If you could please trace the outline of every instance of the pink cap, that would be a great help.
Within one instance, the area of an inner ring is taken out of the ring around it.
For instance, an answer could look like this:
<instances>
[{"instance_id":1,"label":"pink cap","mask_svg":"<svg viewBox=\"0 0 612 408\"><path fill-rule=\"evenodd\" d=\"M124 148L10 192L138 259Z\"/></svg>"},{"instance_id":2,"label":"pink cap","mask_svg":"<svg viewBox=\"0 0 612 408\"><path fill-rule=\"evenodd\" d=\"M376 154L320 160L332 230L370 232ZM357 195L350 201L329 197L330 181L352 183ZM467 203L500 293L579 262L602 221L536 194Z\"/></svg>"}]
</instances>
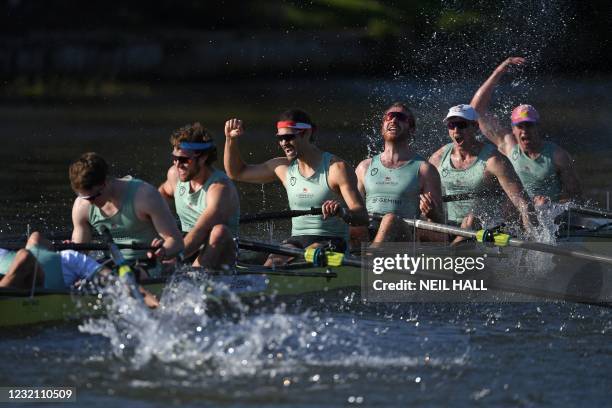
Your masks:
<instances>
[{"instance_id":1,"label":"pink cap","mask_svg":"<svg viewBox=\"0 0 612 408\"><path fill-rule=\"evenodd\" d=\"M530 105L524 104L518 106L512 111L511 120L513 126L518 124L522 122L538 122L540 118L538 113L536 109Z\"/></svg>"}]
</instances>

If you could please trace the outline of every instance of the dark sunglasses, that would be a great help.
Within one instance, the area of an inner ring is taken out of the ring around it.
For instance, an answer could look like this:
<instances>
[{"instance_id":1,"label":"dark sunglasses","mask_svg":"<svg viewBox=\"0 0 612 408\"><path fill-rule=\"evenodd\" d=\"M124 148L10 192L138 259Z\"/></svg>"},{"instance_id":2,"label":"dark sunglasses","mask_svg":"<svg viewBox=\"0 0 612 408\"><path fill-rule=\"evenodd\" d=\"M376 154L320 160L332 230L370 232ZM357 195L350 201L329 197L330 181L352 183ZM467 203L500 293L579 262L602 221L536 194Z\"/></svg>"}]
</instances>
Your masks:
<instances>
[{"instance_id":1,"label":"dark sunglasses","mask_svg":"<svg viewBox=\"0 0 612 408\"><path fill-rule=\"evenodd\" d=\"M290 133L286 134L281 134L283 135L278 134L276 135L277 137L278 142L283 141L289 142L294 140L298 135L298 133Z\"/></svg>"},{"instance_id":2,"label":"dark sunglasses","mask_svg":"<svg viewBox=\"0 0 612 408\"><path fill-rule=\"evenodd\" d=\"M180 164L189 164L198 156L193 157L181 156L171 155L172 163L177 162Z\"/></svg>"},{"instance_id":3,"label":"dark sunglasses","mask_svg":"<svg viewBox=\"0 0 612 408\"><path fill-rule=\"evenodd\" d=\"M408 122L410 117L402 112L394 111L390 111L392 112L387 112L384 117L384 120L389 121L395 119L399 120L397 121Z\"/></svg>"},{"instance_id":4,"label":"dark sunglasses","mask_svg":"<svg viewBox=\"0 0 612 408\"><path fill-rule=\"evenodd\" d=\"M103 189L102 187L99 191L93 194L86 196L78 195L78 198L86 200L90 202L94 201L97 198L102 194Z\"/></svg>"},{"instance_id":5,"label":"dark sunglasses","mask_svg":"<svg viewBox=\"0 0 612 408\"><path fill-rule=\"evenodd\" d=\"M465 129L470 126L470 123L469 123L465 121L456 121L452 122L447 122L447 128L450 129L454 129L456 128L461 129Z\"/></svg>"}]
</instances>

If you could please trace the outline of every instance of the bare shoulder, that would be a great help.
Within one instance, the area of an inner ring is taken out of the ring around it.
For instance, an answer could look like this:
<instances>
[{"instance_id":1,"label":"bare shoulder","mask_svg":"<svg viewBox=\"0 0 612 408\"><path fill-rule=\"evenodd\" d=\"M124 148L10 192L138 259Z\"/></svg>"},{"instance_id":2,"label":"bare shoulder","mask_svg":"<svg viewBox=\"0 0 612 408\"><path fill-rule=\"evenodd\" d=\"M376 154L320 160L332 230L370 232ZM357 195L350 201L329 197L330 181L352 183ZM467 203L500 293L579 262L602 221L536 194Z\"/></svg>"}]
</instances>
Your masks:
<instances>
[{"instance_id":1,"label":"bare shoulder","mask_svg":"<svg viewBox=\"0 0 612 408\"><path fill-rule=\"evenodd\" d=\"M368 168L371 164L372 162L372 158L366 158L359 163L355 171L358 177L362 177L365 173Z\"/></svg>"},{"instance_id":2,"label":"bare shoulder","mask_svg":"<svg viewBox=\"0 0 612 408\"><path fill-rule=\"evenodd\" d=\"M429 163L438 168L440 164L447 147L446 145L442 145L437 151L432 154L428 160Z\"/></svg>"},{"instance_id":3,"label":"bare shoulder","mask_svg":"<svg viewBox=\"0 0 612 408\"><path fill-rule=\"evenodd\" d=\"M330 174L333 170L333 172L337 172L346 173L350 171L354 172L354 170L352 166L344 160L334 155L333 155L330 160Z\"/></svg>"},{"instance_id":4,"label":"bare shoulder","mask_svg":"<svg viewBox=\"0 0 612 408\"><path fill-rule=\"evenodd\" d=\"M277 157L269 160L264 163L266 166L274 170L275 170L280 167L280 168L285 167L285 168L289 166L290 162L286 157Z\"/></svg>"},{"instance_id":5,"label":"bare shoulder","mask_svg":"<svg viewBox=\"0 0 612 408\"><path fill-rule=\"evenodd\" d=\"M89 211L91 207L91 203L84 199L76 198L73 204L72 215L73 213L73 218L78 219L89 219Z\"/></svg>"},{"instance_id":6,"label":"bare shoulder","mask_svg":"<svg viewBox=\"0 0 612 408\"><path fill-rule=\"evenodd\" d=\"M553 162L558 166L566 166L572 162L572 159L570 155L566 150L559 146L555 144L553 146L553 153L552 151L553 158Z\"/></svg>"},{"instance_id":7,"label":"bare shoulder","mask_svg":"<svg viewBox=\"0 0 612 408\"><path fill-rule=\"evenodd\" d=\"M487 159L486 164L486 169L496 175L497 175L501 172L505 172L513 168L512 164L508 158L497 149L492 152L491 156Z\"/></svg>"},{"instance_id":8,"label":"bare shoulder","mask_svg":"<svg viewBox=\"0 0 612 408\"><path fill-rule=\"evenodd\" d=\"M167 172L167 181L173 186L175 186L178 182L179 178L178 176L178 172L175 166L170 166Z\"/></svg>"},{"instance_id":9,"label":"bare shoulder","mask_svg":"<svg viewBox=\"0 0 612 408\"><path fill-rule=\"evenodd\" d=\"M426 177L436 175L438 174L438 171L436 167L431 162L427 161L423 161L420 166L419 169L419 174L422 176Z\"/></svg>"}]
</instances>

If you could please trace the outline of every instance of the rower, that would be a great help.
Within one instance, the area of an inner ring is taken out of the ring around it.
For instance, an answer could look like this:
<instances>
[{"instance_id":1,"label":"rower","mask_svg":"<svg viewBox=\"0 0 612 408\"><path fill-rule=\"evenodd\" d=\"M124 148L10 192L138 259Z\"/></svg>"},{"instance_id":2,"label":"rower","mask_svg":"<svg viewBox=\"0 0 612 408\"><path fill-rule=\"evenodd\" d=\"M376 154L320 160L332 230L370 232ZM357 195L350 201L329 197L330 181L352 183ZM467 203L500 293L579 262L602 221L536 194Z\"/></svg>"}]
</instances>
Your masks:
<instances>
[{"instance_id":1,"label":"rower","mask_svg":"<svg viewBox=\"0 0 612 408\"><path fill-rule=\"evenodd\" d=\"M225 265L234 265L236 258L236 246L233 238L238 237L240 209L238 192L233 182L220 170L212 166L217 157L217 150L210 133L198 122L174 131L169 139L173 149L172 156L173 166L168 169L166 181L159 186L159 191L164 198L175 206L185 238L185 255L194 259L193 266L202 266L218 269Z\"/></svg>"},{"instance_id":2,"label":"rower","mask_svg":"<svg viewBox=\"0 0 612 408\"><path fill-rule=\"evenodd\" d=\"M449 195L473 193L477 198L447 203L447 222L467 228L475 228L476 216L487 224L498 225L501 215L496 213L501 204L491 199L503 190L519 212L525 229L531 230L530 201L508 159L499 153L492 144L479 142L476 138L478 127L478 113L469 105L452 106L443 121L446 125L452 142L440 148L430 157L429 162L439 169L444 194ZM489 199L482 199L487 194Z\"/></svg>"},{"instance_id":3,"label":"rower","mask_svg":"<svg viewBox=\"0 0 612 408\"><path fill-rule=\"evenodd\" d=\"M76 243L90 242L92 237L92 228L100 233L105 228L109 229L115 242L127 244L135 243L148 244L157 249L152 251L126 249L122 250L125 259L132 262L145 258L162 260L173 259L184 249L183 240L168 207L157 190L149 184L129 176L124 178L113 178L108 175L108 166L105 160L98 154L91 152L84 154L69 166L69 174L72 188L77 195L72 210L73 230L72 241ZM155 276L161 274L161 267L148 270L150 276Z\"/></svg>"},{"instance_id":4,"label":"rower","mask_svg":"<svg viewBox=\"0 0 612 408\"><path fill-rule=\"evenodd\" d=\"M472 98L471 104L479 114L479 124L483 133L505 156L509 158L524 187L536 206L542 205L548 202L555 202L579 199L581 194L579 184L570 155L563 149L554 143L543 140L539 130L540 115L532 105L518 105L511 113L511 130L501 126L498 120L487 112L494 89L500 79L510 66L524 64L525 59L520 57L510 57L499 65L477 91Z\"/></svg>"},{"instance_id":5,"label":"rower","mask_svg":"<svg viewBox=\"0 0 612 408\"><path fill-rule=\"evenodd\" d=\"M260 164L249 165L244 162L239 151L238 140L244 133L243 121L239 119L229 119L225 125L226 139L224 161L226 172L234 180L260 184L281 180L287 192L291 210L302 210L318 207L322 207L322 216L303 216L294 218L292 222L292 236L283 243L287 245L302 248L324 245L331 242L332 250L343 252L347 250L348 230L347 222L351 225L367 225L367 215L360 195L357 188L357 181L353 168L344 161L329 153L319 150L313 142L313 138L315 127L309 115L302 110L294 109L282 113L278 119L276 139L286 156L277 157ZM271 254L265 265L286 263L290 258ZM349 210L341 211L343 201Z\"/></svg>"},{"instance_id":6,"label":"rower","mask_svg":"<svg viewBox=\"0 0 612 408\"><path fill-rule=\"evenodd\" d=\"M0 249L0 288L29 289L33 287L43 287L44 289L60 291L72 288L82 282L90 280L95 275L100 276L110 274L110 270L89 256L73 250L65 250L58 252L53 251L52 244L38 232L33 232L28 239L25 249L21 249L17 251L11 251ZM139 290L142 295L146 305L152 308L158 307L159 303L154 295L139 286Z\"/></svg>"},{"instance_id":7,"label":"rower","mask_svg":"<svg viewBox=\"0 0 612 408\"><path fill-rule=\"evenodd\" d=\"M370 225L368 237L375 243L389 241L408 241L412 238L411 230L400 218L419 219L422 213L429 221L442 222L442 204L440 179L437 169L411 148L415 132L415 118L408 106L400 102L395 102L385 112L382 119L381 131L384 143L384 149L382 153L362 161L356 168L359 190L365 200L368 213L385 214L379 225ZM353 227L350 234L363 237L365 227Z\"/></svg>"}]
</instances>

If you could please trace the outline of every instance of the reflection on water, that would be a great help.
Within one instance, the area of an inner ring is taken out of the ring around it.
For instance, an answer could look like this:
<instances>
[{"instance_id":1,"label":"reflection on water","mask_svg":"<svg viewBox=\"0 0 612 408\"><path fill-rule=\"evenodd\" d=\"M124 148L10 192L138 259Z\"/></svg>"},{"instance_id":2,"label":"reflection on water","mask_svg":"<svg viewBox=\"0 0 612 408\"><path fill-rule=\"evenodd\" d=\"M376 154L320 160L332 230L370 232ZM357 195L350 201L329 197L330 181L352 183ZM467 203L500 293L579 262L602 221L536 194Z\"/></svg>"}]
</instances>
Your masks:
<instances>
[{"instance_id":1,"label":"reflection on water","mask_svg":"<svg viewBox=\"0 0 612 408\"><path fill-rule=\"evenodd\" d=\"M0 114L5 135L0 157L3 170L0 174L0 232L24 232L27 224L44 231L65 230L69 222L73 196L67 178L67 166L84 151L97 151L108 159L116 175L132 174L156 185L162 181L170 164L168 136L172 130L187 123L200 120L211 129L219 146L223 145L223 123L228 117L245 118L248 132L240 146L246 161L259 162L280 154L273 138L275 116L288 106L300 106L310 112L319 128L315 136L318 144L355 165L368 154L380 151L379 124L381 110L393 100L404 100L416 108L417 134L413 146L426 157L448 140L441 122L449 106L469 100L478 83L439 83L403 79L380 81L354 79L319 83L312 81L249 84L249 92L243 93L243 84L236 84L229 90L217 84L198 84L181 87L155 88L150 98L76 103L65 102L38 106L2 104ZM574 154L586 197L605 203L605 191L612 190L609 183L611 172L608 112L611 106L612 84L608 79L595 82L555 79L550 81L502 87L495 99L501 102L495 108L501 119L508 115L510 102L520 103L512 94L529 94L529 101L541 111L543 132ZM259 186L239 184L244 213L286 208L283 189L278 185ZM281 222L276 230L287 228ZM222 167L222 153L217 164Z\"/></svg>"}]
</instances>

